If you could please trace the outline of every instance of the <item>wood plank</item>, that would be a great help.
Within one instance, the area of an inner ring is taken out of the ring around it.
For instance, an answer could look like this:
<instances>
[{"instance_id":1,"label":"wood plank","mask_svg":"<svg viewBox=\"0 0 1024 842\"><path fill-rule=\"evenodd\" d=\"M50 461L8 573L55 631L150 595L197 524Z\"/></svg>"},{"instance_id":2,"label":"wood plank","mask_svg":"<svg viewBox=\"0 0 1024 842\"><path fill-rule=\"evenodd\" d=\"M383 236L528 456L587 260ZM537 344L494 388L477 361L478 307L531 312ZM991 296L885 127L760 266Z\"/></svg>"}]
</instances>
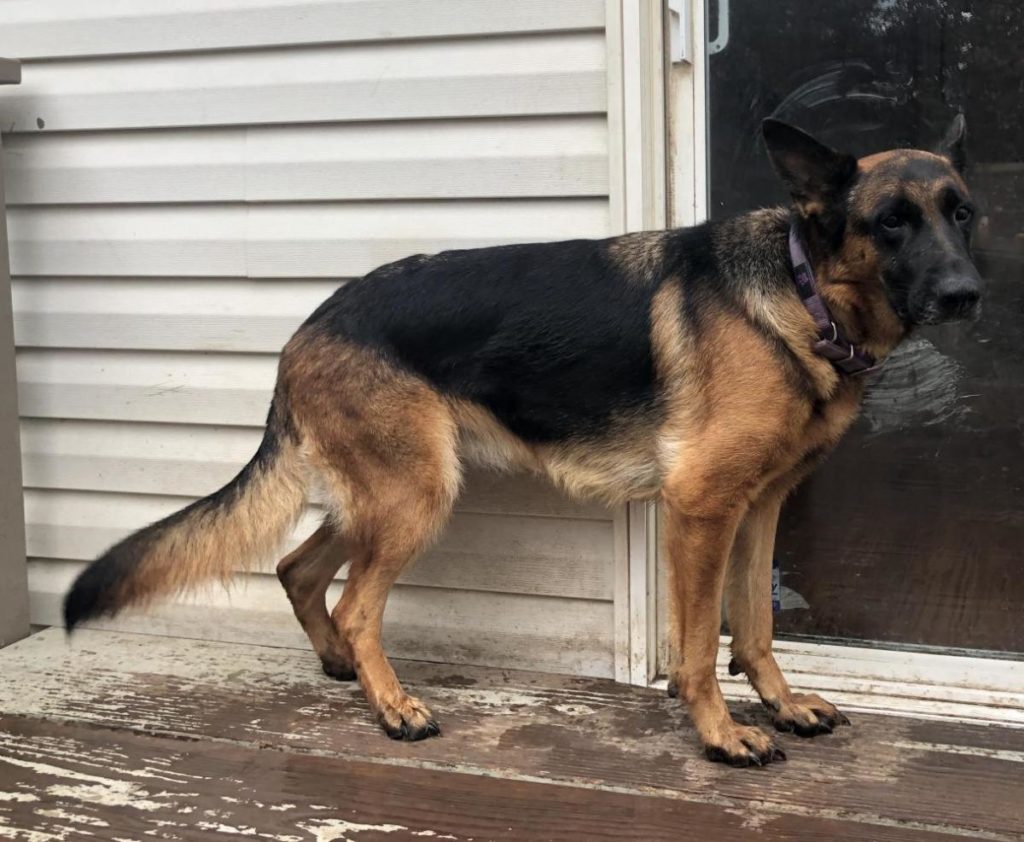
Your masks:
<instances>
[{"instance_id":1,"label":"wood plank","mask_svg":"<svg viewBox=\"0 0 1024 842\"><path fill-rule=\"evenodd\" d=\"M86 13L75 0L37 0L8 4L0 40L0 53L32 59L113 54L117 55L321 43L383 42L392 40L601 29L604 24L604 0L561 0L556 5L544 0L519 0L512 4L499 0L448 0L428 6L418 0L377 0L314 2L275 0L268 2L209 0L201 4L187 0L136 0L130 4L109 0L94 0Z\"/></svg>"},{"instance_id":2,"label":"wood plank","mask_svg":"<svg viewBox=\"0 0 1024 842\"><path fill-rule=\"evenodd\" d=\"M605 50L602 32L425 42L271 49L217 53L43 62L35 65L21 86L4 95L5 131L18 132L330 122L602 113L606 106Z\"/></svg>"},{"instance_id":3,"label":"wood plank","mask_svg":"<svg viewBox=\"0 0 1024 842\"><path fill-rule=\"evenodd\" d=\"M894 717L861 715L850 728L813 741L780 735L790 761L756 772L739 772L705 762L697 750L694 735L678 704L660 693L603 681L407 663L398 665L403 681L435 708L445 728L444 738L410 746L392 743L379 733L357 688L317 676L310 653L85 631L67 647L56 629L24 641L0 654L6 681L0 685L0 708L11 714L198 739L213 738L228 744L269 747L328 758L365 759L391 766L456 769L511 780L539 780L717 804L767 826L784 816L847 821L857 826L861 838L884 838L885 828L923 832L982 834L993 839L1019 838L1019 795L1024 779L1024 731L950 724L938 725ZM762 723L764 713L746 706L739 713Z\"/></svg>"},{"instance_id":4,"label":"wood plank","mask_svg":"<svg viewBox=\"0 0 1024 842\"><path fill-rule=\"evenodd\" d=\"M201 740L180 741L7 716L0 719L0 834L64 842L80 834L91 838L116 832L172 840L195 839L198 834L230 839L257 836L273 840L420 840L425 837L450 840L499 839L558 841L642 839L654 842L679 839L680 828L704 838L764 838L766 825L773 837L791 840L863 840L861 824L810 817L758 814L755 809L732 809L633 792L609 792L595 787L558 785L543 781L500 780L477 774L379 764ZM871 839L916 842L944 838L932 833L902 827L873 826Z\"/></svg>"},{"instance_id":5,"label":"wood plank","mask_svg":"<svg viewBox=\"0 0 1024 842\"><path fill-rule=\"evenodd\" d=\"M608 677L613 676L612 603L585 600L397 585L391 592L385 617L385 645L391 655L440 663L481 665L513 669L528 663L534 669L560 674ZM158 607L150 611L90 622L89 628L110 629L181 638L282 646L303 650L314 667L317 662L277 580L257 575L227 594L218 587L195 599ZM49 561L30 564L30 613L33 622L42 625L62 624L61 602L79 565ZM340 596L340 583L327 594L331 602Z\"/></svg>"},{"instance_id":6,"label":"wood plank","mask_svg":"<svg viewBox=\"0 0 1024 842\"><path fill-rule=\"evenodd\" d=\"M11 269L13 275L133 277L208 277L335 278L360 276L379 266L412 254L513 243L607 236L608 230L607 202L597 198L478 201L263 205L31 207L13 208L9 214Z\"/></svg>"},{"instance_id":7,"label":"wood plank","mask_svg":"<svg viewBox=\"0 0 1024 842\"><path fill-rule=\"evenodd\" d=\"M607 131L603 115L593 116L344 124L122 132L92 132L17 134L11 137L8 167L8 200L11 205L40 204L351 200L607 195L608 188Z\"/></svg>"}]
</instances>

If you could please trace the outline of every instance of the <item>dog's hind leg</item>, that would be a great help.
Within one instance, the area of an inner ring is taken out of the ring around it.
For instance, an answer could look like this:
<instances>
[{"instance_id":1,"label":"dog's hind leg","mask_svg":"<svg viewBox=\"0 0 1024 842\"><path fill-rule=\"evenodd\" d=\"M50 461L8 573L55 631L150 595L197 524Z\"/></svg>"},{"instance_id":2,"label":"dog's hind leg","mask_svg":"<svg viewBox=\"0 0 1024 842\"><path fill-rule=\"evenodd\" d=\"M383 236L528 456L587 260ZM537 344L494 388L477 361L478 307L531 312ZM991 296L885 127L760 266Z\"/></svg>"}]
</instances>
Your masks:
<instances>
[{"instance_id":1,"label":"dog's hind leg","mask_svg":"<svg viewBox=\"0 0 1024 842\"><path fill-rule=\"evenodd\" d=\"M338 680L351 680L356 677L350 651L332 621L326 606L326 593L336 573L348 558L348 547L328 522L324 522L307 540L278 563L276 572L288 596L296 616L309 638L326 674Z\"/></svg>"},{"instance_id":2,"label":"dog's hind leg","mask_svg":"<svg viewBox=\"0 0 1024 842\"><path fill-rule=\"evenodd\" d=\"M745 673L765 705L772 712L775 728L795 732L802 737L831 732L837 724L849 724L849 720L831 704L815 694L793 694L772 653L773 624L771 591L772 559L782 494L769 492L753 504L738 532L730 564L726 587L726 602L732 641L733 658L729 667L732 674Z\"/></svg>"},{"instance_id":3,"label":"dog's hind leg","mask_svg":"<svg viewBox=\"0 0 1024 842\"><path fill-rule=\"evenodd\" d=\"M388 592L404 568L415 556L415 547L389 546L385 543L372 549L354 562L341 599L333 611L333 616L343 638L352 651L356 670L367 699L382 728L393 739L417 740L440 734L440 729L430 710L422 701L406 693L399 681L382 647L381 626Z\"/></svg>"},{"instance_id":4,"label":"dog's hind leg","mask_svg":"<svg viewBox=\"0 0 1024 842\"><path fill-rule=\"evenodd\" d=\"M459 429L449 402L427 383L372 352L320 331L299 332L281 359L297 429L306 449L308 462L331 507L331 523L348 550L352 566L341 598L332 612L332 622L371 705L389 736L416 740L439 732L428 708L404 692L380 645L382 621L388 592L404 568L430 543L447 521L460 487L461 468L458 456Z\"/></svg>"},{"instance_id":5,"label":"dog's hind leg","mask_svg":"<svg viewBox=\"0 0 1024 842\"><path fill-rule=\"evenodd\" d=\"M453 453L441 462L411 475L391 477L383 493L374 497L371 533L355 552L344 591L332 614L333 621L352 656L355 669L368 701L385 731L391 738L417 740L438 734L440 730L429 709L419 700L407 694L399 682L383 650L381 638L383 616L388 593L402 571L434 537L449 517L455 496L451 478Z\"/></svg>"}]
</instances>

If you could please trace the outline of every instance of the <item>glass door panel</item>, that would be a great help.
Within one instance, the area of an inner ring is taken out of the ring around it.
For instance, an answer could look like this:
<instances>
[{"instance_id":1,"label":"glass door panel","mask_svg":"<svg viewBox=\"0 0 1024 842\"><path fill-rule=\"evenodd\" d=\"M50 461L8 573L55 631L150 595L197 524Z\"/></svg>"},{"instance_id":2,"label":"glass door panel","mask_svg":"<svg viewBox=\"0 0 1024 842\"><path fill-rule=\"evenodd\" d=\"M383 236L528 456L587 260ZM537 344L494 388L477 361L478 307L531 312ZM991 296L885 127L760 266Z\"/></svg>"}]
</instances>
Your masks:
<instances>
[{"instance_id":1,"label":"glass door panel","mask_svg":"<svg viewBox=\"0 0 1024 842\"><path fill-rule=\"evenodd\" d=\"M934 147L955 112L964 111L968 129L969 181L982 212L976 239L976 259L989 286L980 322L919 330L890 360L870 390L862 418L838 450L786 506L777 547L784 606L776 618L779 634L1024 654L1024 50L1024 8L1018 0L789 0L729 0L728 33L710 33L727 46L710 54L708 73L710 214L716 218L787 200L765 157L758 129L762 117L774 116L805 128L826 142L859 155L898 146ZM715 22L718 2L710 1L709 18Z\"/></svg>"}]
</instances>

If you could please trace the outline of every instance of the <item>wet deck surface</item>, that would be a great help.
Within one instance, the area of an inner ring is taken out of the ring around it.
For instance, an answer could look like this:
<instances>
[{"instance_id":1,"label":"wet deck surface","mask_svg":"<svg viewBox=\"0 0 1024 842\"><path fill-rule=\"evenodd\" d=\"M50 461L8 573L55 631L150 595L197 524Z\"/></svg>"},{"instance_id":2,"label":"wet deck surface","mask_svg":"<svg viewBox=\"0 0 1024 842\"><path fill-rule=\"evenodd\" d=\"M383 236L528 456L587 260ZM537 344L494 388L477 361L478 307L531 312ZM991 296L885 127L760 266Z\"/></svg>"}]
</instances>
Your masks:
<instances>
[{"instance_id":1,"label":"wet deck surface","mask_svg":"<svg viewBox=\"0 0 1024 842\"><path fill-rule=\"evenodd\" d=\"M323 677L311 652L102 632L82 632L68 648L61 631L49 630L0 652L0 839L50 840L255 839L301 842L428 840L667 840L671 839L924 840L958 835L992 839L1024 839L1024 730L919 721L897 717L858 714L852 727L812 741L780 734L789 762L761 770L732 770L703 761L683 711L663 694L598 680L414 663L399 664L402 680L433 707L445 730L442 738L414 744L391 742L377 730L356 687ZM763 713L753 705L735 705L737 716L768 725Z\"/></svg>"}]
</instances>

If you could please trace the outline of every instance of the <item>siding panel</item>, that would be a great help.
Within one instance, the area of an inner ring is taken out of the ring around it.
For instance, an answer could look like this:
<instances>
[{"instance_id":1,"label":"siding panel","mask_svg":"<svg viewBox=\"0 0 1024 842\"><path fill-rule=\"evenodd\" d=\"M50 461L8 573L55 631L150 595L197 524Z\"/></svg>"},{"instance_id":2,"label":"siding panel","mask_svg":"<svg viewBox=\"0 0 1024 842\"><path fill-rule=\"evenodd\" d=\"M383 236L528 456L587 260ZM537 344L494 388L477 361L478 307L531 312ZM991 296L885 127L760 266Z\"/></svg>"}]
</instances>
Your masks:
<instances>
[{"instance_id":1,"label":"siding panel","mask_svg":"<svg viewBox=\"0 0 1024 842\"><path fill-rule=\"evenodd\" d=\"M94 0L86 5L76 0L8 0L4 5L5 22L0 34L0 55L33 58L129 54L333 42L338 43L514 33L569 31L604 28L604 0L515 0L431 0L322 0L318 2L286 2L275 0Z\"/></svg>"},{"instance_id":2,"label":"siding panel","mask_svg":"<svg viewBox=\"0 0 1024 842\"><path fill-rule=\"evenodd\" d=\"M495 515L460 512L436 545L403 574L401 581L428 587L455 587L480 591L514 592L602 600L611 600L611 522L587 520L558 520L506 514ZM26 537L29 556L89 561L126 534L183 507L189 500L167 496L111 494L88 492L27 490L26 494ZM317 526L322 514L312 509L289 540L286 549L292 549ZM253 569L269 575L277 558L254 561ZM550 579L550 569L559 569L564 578Z\"/></svg>"},{"instance_id":3,"label":"siding panel","mask_svg":"<svg viewBox=\"0 0 1024 842\"><path fill-rule=\"evenodd\" d=\"M555 114L590 114L605 111L604 40L599 34L583 34L330 47L47 62L27 66L23 85L5 97L5 124L12 131L109 129L212 126Z\"/></svg>"},{"instance_id":4,"label":"siding panel","mask_svg":"<svg viewBox=\"0 0 1024 842\"><path fill-rule=\"evenodd\" d=\"M398 202L354 202L323 204L276 204L47 207L12 207L8 213L12 275L327 277L359 276L380 265L414 253L605 234L609 227L607 203L600 199L551 199L508 201Z\"/></svg>"},{"instance_id":5,"label":"siding panel","mask_svg":"<svg viewBox=\"0 0 1024 842\"><path fill-rule=\"evenodd\" d=\"M604 117L591 116L407 123L329 124L298 127L244 127L198 130L33 134L13 135L8 145L9 164L8 199L15 204L205 202L451 198L488 198L607 195L607 134Z\"/></svg>"},{"instance_id":6,"label":"siding panel","mask_svg":"<svg viewBox=\"0 0 1024 842\"><path fill-rule=\"evenodd\" d=\"M199 497L228 482L256 451L263 429L185 424L155 424L27 418L20 424L25 485L30 488L153 494ZM504 476L493 472L469 471L457 510L465 512L605 520L613 516L606 507L598 503L572 500L545 481L521 475Z\"/></svg>"},{"instance_id":7,"label":"siding panel","mask_svg":"<svg viewBox=\"0 0 1024 842\"><path fill-rule=\"evenodd\" d=\"M61 596L74 575L109 543L224 483L249 458L259 440L281 345L312 309L342 282L407 254L507 243L608 236L611 232L604 1L384 0L102 0L86 5L65 0L7 0L0 51L26 58L23 86L0 95L0 124L7 129L11 248L33 623L58 623ZM614 586L625 562L621 511L569 500L539 479L470 473L450 528L420 562L406 572L389 603L386 631L392 653L409 657L609 675L614 671ZM271 571L275 559L263 559L228 593L216 590L104 625L155 632L306 647L306 642ZM314 529L323 513L314 502L285 549Z\"/></svg>"},{"instance_id":8,"label":"siding panel","mask_svg":"<svg viewBox=\"0 0 1024 842\"><path fill-rule=\"evenodd\" d=\"M571 599L396 586L390 596L385 616L385 647L392 656L450 663L489 664L519 670L529 663L537 670L612 677L612 603ZM276 578L254 576L232 592L213 591L201 602L193 600L171 607L158 607L146 612L93 623L90 627L307 649L309 644L291 614ZM30 607L34 623L60 624L62 595L84 564L48 560L41 565L29 559ZM337 599L341 592L337 585L327 593L330 600ZM562 619L552 624L552 616Z\"/></svg>"}]
</instances>

